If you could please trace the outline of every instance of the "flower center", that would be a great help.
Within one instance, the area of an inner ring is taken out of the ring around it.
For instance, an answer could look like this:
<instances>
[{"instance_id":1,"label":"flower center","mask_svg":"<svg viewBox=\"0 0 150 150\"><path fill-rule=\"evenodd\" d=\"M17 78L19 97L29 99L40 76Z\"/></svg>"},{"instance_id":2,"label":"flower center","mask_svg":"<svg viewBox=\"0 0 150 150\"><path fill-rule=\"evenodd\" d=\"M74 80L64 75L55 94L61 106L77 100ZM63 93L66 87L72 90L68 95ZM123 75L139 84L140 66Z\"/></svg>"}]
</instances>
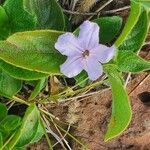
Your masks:
<instances>
[{"instance_id":1,"label":"flower center","mask_svg":"<svg viewBox=\"0 0 150 150\"><path fill-rule=\"evenodd\" d=\"M85 50L82 54L83 57L86 58L89 56L89 50Z\"/></svg>"}]
</instances>

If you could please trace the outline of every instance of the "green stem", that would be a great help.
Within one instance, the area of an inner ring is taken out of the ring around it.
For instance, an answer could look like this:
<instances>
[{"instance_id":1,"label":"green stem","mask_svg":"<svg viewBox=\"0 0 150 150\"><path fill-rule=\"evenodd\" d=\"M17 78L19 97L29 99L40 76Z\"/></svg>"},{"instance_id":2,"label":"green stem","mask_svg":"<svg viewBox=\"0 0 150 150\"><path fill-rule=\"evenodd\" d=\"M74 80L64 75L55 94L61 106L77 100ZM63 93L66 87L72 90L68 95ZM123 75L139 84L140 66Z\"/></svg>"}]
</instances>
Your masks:
<instances>
[{"instance_id":1,"label":"green stem","mask_svg":"<svg viewBox=\"0 0 150 150\"><path fill-rule=\"evenodd\" d=\"M24 100L19 98L15 96L11 97L13 98L13 100L19 103L28 105L29 107L30 105L30 104Z\"/></svg>"},{"instance_id":2,"label":"green stem","mask_svg":"<svg viewBox=\"0 0 150 150\"><path fill-rule=\"evenodd\" d=\"M49 145L50 150L53 150L53 148L50 140L45 128L45 124L43 120L41 119L43 118L40 118L40 122L42 127L44 131L45 136L47 140L48 145Z\"/></svg>"},{"instance_id":3,"label":"green stem","mask_svg":"<svg viewBox=\"0 0 150 150\"><path fill-rule=\"evenodd\" d=\"M66 89L66 90L58 94L58 96L66 93L70 91L71 90L72 90L86 81L88 78L85 79L72 87L70 89Z\"/></svg>"},{"instance_id":4,"label":"green stem","mask_svg":"<svg viewBox=\"0 0 150 150\"><path fill-rule=\"evenodd\" d=\"M56 125L57 127L66 134L79 144L84 148L87 149L87 147L76 138L74 136L67 132L67 131L57 124Z\"/></svg>"},{"instance_id":5,"label":"green stem","mask_svg":"<svg viewBox=\"0 0 150 150\"><path fill-rule=\"evenodd\" d=\"M60 123L64 124L65 125L69 125L69 123L61 121L62 120L58 120L60 119L56 117L52 114L40 108L39 109L41 113L43 113L49 117L52 118ZM77 128L77 126L73 125L71 125L72 127Z\"/></svg>"},{"instance_id":6,"label":"green stem","mask_svg":"<svg viewBox=\"0 0 150 150\"><path fill-rule=\"evenodd\" d=\"M38 109L42 112L40 113L43 113L57 120L59 119L57 118L53 115L46 111L40 108Z\"/></svg>"},{"instance_id":7,"label":"green stem","mask_svg":"<svg viewBox=\"0 0 150 150\"><path fill-rule=\"evenodd\" d=\"M66 97L77 94L90 88L93 88L98 86L99 85L104 83L105 82L103 79L102 81L96 82L90 85L80 89L73 91L69 93L67 93L61 96L55 95L54 95L49 98L48 97L48 101L50 99L58 99Z\"/></svg>"},{"instance_id":8,"label":"green stem","mask_svg":"<svg viewBox=\"0 0 150 150\"><path fill-rule=\"evenodd\" d=\"M86 148L84 144L82 143L72 135L62 128L62 127L55 123L56 126L62 131L74 140L79 144L85 148ZM46 114L50 117L48 118L47 118L50 122L54 123L54 121L51 117L51 115ZM52 120L53 120L53 121L52 122Z\"/></svg>"}]
</instances>

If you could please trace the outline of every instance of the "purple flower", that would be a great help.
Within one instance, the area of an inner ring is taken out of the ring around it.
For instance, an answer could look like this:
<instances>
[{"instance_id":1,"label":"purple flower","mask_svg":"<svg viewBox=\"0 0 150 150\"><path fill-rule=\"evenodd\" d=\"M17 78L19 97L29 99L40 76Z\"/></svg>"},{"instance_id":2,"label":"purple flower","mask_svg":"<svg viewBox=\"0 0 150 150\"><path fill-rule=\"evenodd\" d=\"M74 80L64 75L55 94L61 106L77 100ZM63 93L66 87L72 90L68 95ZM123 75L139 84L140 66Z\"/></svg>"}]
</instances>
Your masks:
<instances>
[{"instance_id":1,"label":"purple flower","mask_svg":"<svg viewBox=\"0 0 150 150\"><path fill-rule=\"evenodd\" d=\"M116 48L114 46L110 47L104 46L106 45L99 44L99 26L95 23L89 21L85 21L80 27L80 32L78 37L75 36L71 33L66 33L62 35L58 38L58 40L55 45L55 47L58 51L64 55L68 56L68 57L65 63L60 66L60 69L63 74L70 78L75 76L79 74L82 70L85 70L88 74L90 80L95 80L99 78L103 73L103 69L102 64L107 63L112 59L115 53Z\"/></svg>"}]
</instances>

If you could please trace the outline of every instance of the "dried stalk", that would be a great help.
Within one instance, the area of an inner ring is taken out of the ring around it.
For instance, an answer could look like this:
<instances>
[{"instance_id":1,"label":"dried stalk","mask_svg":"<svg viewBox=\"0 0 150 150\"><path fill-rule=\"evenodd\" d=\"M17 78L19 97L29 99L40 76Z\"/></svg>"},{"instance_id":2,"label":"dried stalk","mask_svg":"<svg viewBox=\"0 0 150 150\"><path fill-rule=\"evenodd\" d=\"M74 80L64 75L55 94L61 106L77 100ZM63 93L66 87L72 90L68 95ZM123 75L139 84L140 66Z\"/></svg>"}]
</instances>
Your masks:
<instances>
[{"instance_id":1,"label":"dried stalk","mask_svg":"<svg viewBox=\"0 0 150 150\"><path fill-rule=\"evenodd\" d=\"M90 11L90 10L94 5L97 1L98 0L79 0L77 4L76 3L77 7L76 5L75 9L77 12L85 13ZM74 16L72 19L72 21L74 24L78 24L83 18L84 17L80 15L76 15L78 16Z\"/></svg>"}]
</instances>

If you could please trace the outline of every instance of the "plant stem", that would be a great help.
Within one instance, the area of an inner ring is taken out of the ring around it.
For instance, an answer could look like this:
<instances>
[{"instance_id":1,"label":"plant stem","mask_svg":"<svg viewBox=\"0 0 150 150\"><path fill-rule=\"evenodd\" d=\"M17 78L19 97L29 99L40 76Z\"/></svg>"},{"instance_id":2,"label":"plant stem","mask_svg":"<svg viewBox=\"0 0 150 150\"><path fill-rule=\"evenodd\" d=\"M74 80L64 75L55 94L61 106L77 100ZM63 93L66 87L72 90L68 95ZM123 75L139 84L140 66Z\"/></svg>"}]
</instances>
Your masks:
<instances>
[{"instance_id":1,"label":"plant stem","mask_svg":"<svg viewBox=\"0 0 150 150\"><path fill-rule=\"evenodd\" d=\"M56 126L62 131L70 137L79 144L85 148L87 147L77 139L72 135L69 133L64 129L62 127L55 123ZM52 122L51 118L52 117L48 118L49 121L53 123L53 120Z\"/></svg>"},{"instance_id":2,"label":"plant stem","mask_svg":"<svg viewBox=\"0 0 150 150\"><path fill-rule=\"evenodd\" d=\"M30 103L26 102L26 101L19 98L15 96L13 96L13 100L16 102L23 104L25 104L29 106L30 106Z\"/></svg>"},{"instance_id":3,"label":"plant stem","mask_svg":"<svg viewBox=\"0 0 150 150\"><path fill-rule=\"evenodd\" d=\"M59 118L58 118L46 111L40 108L39 109L40 111L45 114L59 121Z\"/></svg>"},{"instance_id":4,"label":"plant stem","mask_svg":"<svg viewBox=\"0 0 150 150\"><path fill-rule=\"evenodd\" d=\"M59 99L73 95L77 94L90 88L93 88L99 85L99 84L103 84L105 81L104 80L100 80L100 81L94 83L90 85L80 89L73 91L70 92L60 96L56 95L54 95L50 97L47 99L46 98L46 102L48 100L49 101L51 99Z\"/></svg>"},{"instance_id":5,"label":"plant stem","mask_svg":"<svg viewBox=\"0 0 150 150\"><path fill-rule=\"evenodd\" d=\"M105 11L103 14L105 15L114 13L126 10L130 9L130 6L126 6L124 7L112 10Z\"/></svg>"},{"instance_id":6,"label":"plant stem","mask_svg":"<svg viewBox=\"0 0 150 150\"><path fill-rule=\"evenodd\" d=\"M47 140L47 142L49 146L50 150L53 150L53 148L50 140L47 133L45 128L45 124L43 120L42 119L41 117L40 120L40 121L45 134L45 136Z\"/></svg>"},{"instance_id":7,"label":"plant stem","mask_svg":"<svg viewBox=\"0 0 150 150\"><path fill-rule=\"evenodd\" d=\"M114 1L112 0L107 0L109 1L104 4L98 9L97 9L96 13L98 13L108 5ZM94 17L92 16L91 16L87 19L89 20Z\"/></svg>"},{"instance_id":8,"label":"plant stem","mask_svg":"<svg viewBox=\"0 0 150 150\"><path fill-rule=\"evenodd\" d=\"M66 93L66 92L70 92L68 91L72 90L83 83L87 80L89 79L87 78L85 79L72 87L71 88L64 91L58 94L58 96Z\"/></svg>"},{"instance_id":9,"label":"plant stem","mask_svg":"<svg viewBox=\"0 0 150 150\"><path fill-rule=\"evenodd\" d=\"M72 15L76 15L89 16L96 16L100 13L98 12L85 12L87 13L83 12L85 13L82 12L74 11L63 9L64 12ZM119 12L122 11L130 9L130 6L127 6L120 8L106 11L102 12L102 15L106 15Z\"/></svg>"},{"instance_id":10,"label":"plant stem","mask_svg":"<svg viewBox=\"0 0 150 150\"><path fill-rule=\"evenodd\" d=\"M57 124L56 124L59 129L65 133L75 141L79 144L86 149L87 149L87 147L77 139L72 135L65 130L60 126Z\"/></svg>"},{"instance_id":11,"label":"plant stem","mask_svg":"<svg viewBox=\"0 0 150 150\"><path fill-rule=\"evenodd\" d=\"M65 139L65 135L64 137L58 128L57 125L54 121L53 118L50 117L50 118L56 129L61 137L61 139L57 142L58 143L52 146L54 147L55 146L63 140L67 146L68 148L68 150L72 150L68 143ZM62 148L63 146L65 150L67 149L65 147L63 143ZM49 118L48 117L48 119L49 119Z\"/></svg>"}]
</instances>

